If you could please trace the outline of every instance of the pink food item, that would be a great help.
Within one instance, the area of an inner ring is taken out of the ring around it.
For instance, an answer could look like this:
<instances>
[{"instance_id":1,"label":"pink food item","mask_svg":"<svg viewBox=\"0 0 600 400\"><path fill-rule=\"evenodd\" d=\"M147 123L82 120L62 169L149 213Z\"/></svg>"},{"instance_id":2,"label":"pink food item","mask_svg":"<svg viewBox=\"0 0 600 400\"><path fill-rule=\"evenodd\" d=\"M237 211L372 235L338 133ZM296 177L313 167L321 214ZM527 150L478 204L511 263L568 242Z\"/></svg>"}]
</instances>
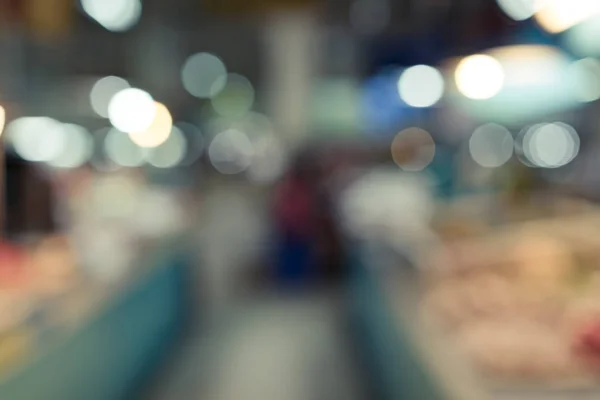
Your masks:
<instances>
[{"instance_id":1,"label":"pink food item","mask_svg":"<svg viewBox=\"0 0 600 400\"><path fill-rule=\"evenodd\" d=\"M573 347L577 356L584 360L587 365L600 372L600 319L597 319L590 323L578 332L576 334Z\"/></svg>"},{"instance_id":2,"label":"pink food item","mask_svg":"<svg viewBox=\"0 0 600 400\"><path fill-rule=\"evenodd\" d=\"M502 379L531 380L551 380L565 378L576 373L576 368L568 348L556 331L544 325L524 320L499 320L479 321L464 327L459 333L458 338L460 344L476 367L486 375Z\"/></svg>"},{"instance_id":3,"label":"pink food item","mask_svg":"<svg viewBox=\"0 0 600 400\"><path fill-rule=\"evenodd\" d=\"M0 288L12 288L24 285L28 279L28 255L24 248L5 241L0 241Z\"/></svg>"}]
</instances>

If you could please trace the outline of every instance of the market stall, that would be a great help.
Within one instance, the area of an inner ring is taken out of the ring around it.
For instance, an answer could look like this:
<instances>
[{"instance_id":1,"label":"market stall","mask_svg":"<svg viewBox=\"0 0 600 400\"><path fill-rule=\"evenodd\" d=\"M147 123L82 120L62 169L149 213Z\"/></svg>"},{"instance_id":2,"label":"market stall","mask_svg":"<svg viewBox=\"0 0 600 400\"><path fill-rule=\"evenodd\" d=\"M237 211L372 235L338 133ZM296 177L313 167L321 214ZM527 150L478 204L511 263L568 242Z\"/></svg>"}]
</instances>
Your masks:
<instances>
[{"instance_id":1,"label":"market stall","mask_svg":"<svg viewBox=\"0 0 600 400\"><path fill-rule=\"evenodd\" d=\"M20 400L46 398L77 399L129 399L149 377L162 361L184 327L187 314L187 279L189 260L181 246L173 246L173 241L165 241L146 256L139 259L138 272L119 287L109 291L99 289L96 293L86 295L94 299L82 315L59 332L36 332L37 336L51 335L42 341L27 343L23 337L20 345L30 349L21 349L20 363L14 358L13 369L6 374L0 382L0 398ZM20 350L7 348L19 345L14 337L10 342L5 337L3 354Z\"/></svg>"},{"instance_id":2,"label":"market stall","mask_svg":"<svg viewBox=\"0 0 600 400\"><path fill-rule=\"evenodd\" d=\"M476 218L459 218L447 207L442 208L446 220L435 227L436 240L424 243L421 238L410 245L398 246L398 241L390 237L363 238L349 247L349 262L353 265L352 294L353 314L362 347L368 358L374 380L386 399L416 398L429 399L590 399L599 397L597 334L600 313L597 298L599 214L593 205L573 199L536 200L537 207L521 206L500 207L496 196L495 213L477 214Z\"/></svg>"},{"instance_id":3,"label":"market stall","mask_svg":"<svg viewBox=\"0 0 600 400\"><path fill-rule=\"evenodd\" d=\"M0 243L0 398L25 400L42 398L81 399L128 399L134 396L161 363L183 329L189 314L188 276L193 260L189 238L190 225L186 222L187 204L178 191L150 184L139 173L123 172L104 175L79 171L76 175L49 175L59 201L58 218L59 231L50 234L36 233L16 235Z\"/></svg>"}]
</instances>

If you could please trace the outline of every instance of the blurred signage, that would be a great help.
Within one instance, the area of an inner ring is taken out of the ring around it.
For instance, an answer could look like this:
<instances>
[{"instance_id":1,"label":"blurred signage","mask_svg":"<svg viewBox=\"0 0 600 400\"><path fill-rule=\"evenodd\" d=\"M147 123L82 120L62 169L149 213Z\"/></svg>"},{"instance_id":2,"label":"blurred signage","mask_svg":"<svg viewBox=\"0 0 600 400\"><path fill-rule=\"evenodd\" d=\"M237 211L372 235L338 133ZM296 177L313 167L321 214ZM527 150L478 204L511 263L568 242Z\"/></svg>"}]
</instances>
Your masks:
<instances>
[{"instance_id":1,"label":"blurred signage","mask_svg":"<svg viewBox=\"0 0 600 400\"><path fill-rule=\"evenodd\" d=\"M236 15L268 13L309 7L319 3L322 0L205 0L204 4L207 10L211 12Z\"/></svg>"}]
</instances>

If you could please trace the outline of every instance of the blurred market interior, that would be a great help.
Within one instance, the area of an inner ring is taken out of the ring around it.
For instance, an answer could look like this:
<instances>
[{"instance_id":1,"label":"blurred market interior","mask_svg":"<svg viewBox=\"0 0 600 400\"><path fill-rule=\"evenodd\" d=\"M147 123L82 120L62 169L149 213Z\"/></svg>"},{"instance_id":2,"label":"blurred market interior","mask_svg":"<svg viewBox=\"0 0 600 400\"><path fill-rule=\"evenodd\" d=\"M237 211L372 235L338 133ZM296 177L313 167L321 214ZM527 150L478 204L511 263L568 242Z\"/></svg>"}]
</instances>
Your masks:
<instances>
[{"instance_id":1,"label":"blurred market interior","mask_svg":"<svg viewBox=\"0 0 600 400\"><path fill-rule=\"evenodd\" d=\"M0 400L192 400L371 400L599 399L600 393L600 204L600 20L599 0L0 0L0 389Z\"/></svg>"}]
</instances>

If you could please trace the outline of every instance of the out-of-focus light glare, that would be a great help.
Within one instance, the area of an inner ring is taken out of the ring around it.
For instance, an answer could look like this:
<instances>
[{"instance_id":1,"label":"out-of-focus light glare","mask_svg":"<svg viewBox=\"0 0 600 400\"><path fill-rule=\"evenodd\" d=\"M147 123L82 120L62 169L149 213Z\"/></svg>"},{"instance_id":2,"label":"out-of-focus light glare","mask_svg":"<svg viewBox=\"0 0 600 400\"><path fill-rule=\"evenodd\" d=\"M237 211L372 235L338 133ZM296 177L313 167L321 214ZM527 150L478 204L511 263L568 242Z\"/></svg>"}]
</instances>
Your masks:
<instances>
[{"instance_id":1,"label":"out-of-focus light glare","mask_svg":"<svg viewBox=\"0 0 600 400\"><path fill-rule=\"evenodd\" d=\"M267 183L274 182L283 175L287 162L284 149L280 143L272 138L261 138L254 146L256 153L248 171L248 176L253 182L262 183Z\"/></svg>"},{"instance_id":2,"label":"out-of-focus light glare","mask_svg":"<svg viewBox=\"0 0 600 400\"><path fill-rule=\"evenodd\" d=\"M221 60L216 56L209 53L199 53L189 57L182 68L181 77L184 88L192 95L199 98L212 98L223 90L227 82L227 71L225 66Z\"/></svg>"},{"instance_id":3,"label":"out-of-focus light glare","mask_svg":"<svg viewBox=\"0 0 600 400\"><path fill-rule=\"evenodd\" d=\"M536 124L524 127L515 138L515 154L518 160L525 165L532 168L536 168L538 166L530 161L529 150L528 144L530 141L532 133L536 131L540 127L544 125L543 123Z\"/></svg>"},{"instance_id":4,"label":"out-of-focus light glare","mask_svg":"<svg viewBox=\"0 0 600 400\"><path fill-rule=\"evenodd\" d=\"M523 152L526 158L535 166L546 168L558 168L568 164L579 154L580 140L578 135L574 128L566 124L560 123L552 123L550 124L540 124L534 126L528 130L523 139Z\"/></svg>"},{"instance_id":5,"label":"out-of-focus light glare","mask_svg":"<svg viewBox=\"0 0 600 400\"><path fill-rule=\"evenodd\" d=\"M497 0L498 5L502 9L504 13L514 20L519 21L525 20L531 18L540 7L540 0Z\"/></svg>"},{"instance_id":6,"label":"out-of-focus light glare","mask_svg":"<svg viewBox=\"0 0 600 400\"><path fill-rule=\"evenodd\" d=\"M82 10L107 30L118 32L129 30L139 21L142 11L142 5L140 0L81 0Z\"/></svg>"},{"instance_id":7,"label":"out-of-focus light glare","mask_svg":"<svg viewBox=\"0 0 600 400\"><path fill-rule=\"evenodd\" d=\"M244 116L251 108L254 102L255 96L255 91L250 81L243 76L236 74L229 74L227 77L227 83L221 92L211 100L212 107L219 115L230 118L238 118Z\"/></svg>"},{"instance_id":8,"label":"out-of-focus light glare","mask_svg":"<svg viewBox=\"0 0 600 400\"><path fill-rule=\"evenodd\" d=\"M390 22L391 13L389 1L387 0L355 0L351 5L349 18L352 26L357 32L368 35L373 35L382 32Z\"/></svg>"},{"instance_id":9,"label":"out-of-focus light glare","mask_svg":"<svg viewBox=\"0 0 600 400\"><path fill-rule=\"evenodd\" d=\"M569 68L569 73L575 86L575 95L577 99L582 102L591 102L600 99L600 61L590 58L577 61L571 64Z\"/></svg>"},{"instance_id":10,"label":"out-of-focus light glare","mask_svg":"<svg viewBox=\"0 0 600 400\"><path fill-rule=\"evenodd\" d=\"M275 131L273 125L270 119L263 114L255 112L248 112L243 118L235 119L236 120L221 119L221 121L215 121L215 126L218 132L229 129L233 129L241 131L245 133L253 143L257 142L260 139L275 136Z\"/></svg>"},{"instance_id":11,"label":"out-of-focus light glare","mask_svg":"<svg viewBox=\"0 0 600 400\"><path fill-rule=\"evenodd\" d=\"M437 103L442 97L444 90L444 80L440 72L436 69L430 66L422 65L417 65L405 70L400 77L398 84L398 89L400 96L405 103L414 107L430 107Z\"/></svg>"},{"instance_id":12,"label":"out-of-focus light glare","mask_svg":"<svg viewBox=\"0 0 600 400\"><path fill-rule=\"evenodd\" d=\"M564 78L564 69L568 62L564 54L556 48L551 46L535 45L516 45L494 48L487 53L501 64L504 75L504 87L509 88L529 87L538 86L543 87L554 86L559 81Z\"/></svg>"},{"instance_id":13,"label":"out-of-focus light glare","mask_svg":"<svg viewBox=\"0 0 600 400\"><path fill-rule=\"evenodd\" d=\"M560 33L580 23L600 14L600 2L593 0L543 0L539 9L536 14L536 19L541 26L547 31L551 33Z\"/></svg>"},{"instance_id":14,"label":"out-of-focus light glare","mask_svg":"<svg viewBox=\"0 0 600 400\"><path fill-rule=\"evenodd\" d=\"M104 143L104 150L107 157L109 159L117 165L127 167L139 167L145 163L146 150L135 144L127 134L116 129L112 129L107 134Z\"/></svg>"},{"instance_id":15,"label":"out-of-focus light glare","mask_svg":"<svg viewBox=\"0 0 600 400\"><path fill-rule=\"evenodd\" d=\"M238 132L243 132L253 146L253 155L251 163L247 171L247 175L250 180L259 183L267 183L272 181L278 177L280 172L285 167L286 158L283 144L277 138L273 124L268 117L260 113L254 112L249 112L244 117L236 119L232 119L220 117L214 117L208 121L206 128L209 135L219 134L219 133L232 130Z\"/></svg>"},{"instance_id":16,"label":"out-of-focus light glare","mask_svg":"<svg viewBox=\"0 0 600 400\"><path fill-rule=\"evenodd\" d=\"M65 144L61 152L52 159L48 160L48 164L57 168L77 168L90 161L93 153L94 146L92 138L89 132L84 127L73 124L63 124L62 126Z\"/></svg>"},{"instance_id":17,"label":"out-of-focus light glare","mask_svg":"<svg viewBox=\"0 0 600 400\"><path fill-rule=\"evenodd\" d=\"M253 142L254 156L251 164L248 170L248 178L254 182L261 183L268 183L273 182L283 175L287 162L286 154L283 145L274 136L268 135L259 138Z\"/></svg>"},{"instance_id":18,"label":"out-of-focus light glare","mask_svg":"<svg viewBox=\"0 0 600 400\"><path fill-rule=\"evenodd\" d=\"M172 130L173 124L172 117L167 107L160 103L156 102L154 105L155 109L154 118L149 127L143 131L130 132L129 135L132 141L141 147L148 148L156 147L164 143L168 138Z\"/></svg>"},{"instance_id":19,"label":"out-of-focus light glare","mask_svg":"<svg viewBox=\"0 0 600 400\"><path fill-rule=\"evenodd\" d=\"M100 116L107 119L109 115L108 111L110 102L115 95L121 91L129 88L130 86L126 80L115 76L108 76L98 80L94 85L90 93L90 102L93 110Z\"/></svg>"},{"instance_id":20,"label":"out-of-focus light glare","mask_svg":"<svg viewBox=\"0 0 600 400\"><path fill-rule=\"evenodd\" d=\"M480 165L487 168L497 168L509 161L513 154L514 148L514 141L510 132L503 126L496 124L486 124L476 129L471 137L469 141L469 151L474 161Z\"/></svg>"},{"instance_id":21,"label":"out-of-focus light glare","mask_svg":"<svg viewBox=\"0 0 600 400\"><path fill-rule=\"evenodd\" d=\"M148 150L146 160L151 165L158 168L171 168L177 166L185 157L188 145L185 137L181 130L174 126L167 140L159 146Z\"/></svg>"},{"instance_id":22,"label":"out-of-focus light glare","mask_svg":"<svg viewBox=\"0 0 600 400\"><path fill-rule=\"evenodd\" d=\"M600 35L600 14L573 27L564 33L563 40L563 44L576 54L583 57L588 56L596 56L600 55L600 43L597 39Z\"/></svg>"},{"instance_id":23,"label":"out-of-focus light glare","mask_svg":"<svg viewBox=\"0 0 600 400\"><path fill-rule=\"evenodd\" d=\"M62 125L60 122L48 117L24 117L15 120L8 125L7 130L8 139L12 145L16 153L25 160L33 162L43 162L51 160L57 157L63 152L65 145L65 137Z\"/></svg>"},{"instance_id":24,"label":"out-of-focus light glare","mask_svg":"<svg viewBox=\"0 0 600 400\"><path fill-rule=\"evenodd\" d=\"M471 101L467 96L455 99L458 104L473 117L480 121L491 121L507 124L523 123L537 117L563 111L577 105L573 92L574 88L572 80L567 76L568 68L572 61L566 54L556 47L539 45L519 45L494 48L486 51L486 55L491 57L501 65L502 77L503 81L499 93L486 101ZM492 76L483 76L479 86L473 86L472 90L477 94L481 91L486 92L494 80Z\"/></svg>"},{"instance_id":25,"label":"out-of-focus light glare","mask_svg":"<svg viewBox=\"0 0 600 400\"><path fill-rule=\"evenodd\" d=\"M109 103L108 112L109 119L112 125L119 130L127 133L144 131L149 128L155 119L157 108L151 95L143 90L134 88L129 88L120 91L112 97Z\"/></svg>"},{"instance_id":26,"label":"out-of-focus light glare","mask_svg":"<svg viewBox=\"0 0 600 400\"><path fill-rule=\"evenodd\" d=\"M96 170L100 172L111 172L119 169L121 167L112 161L106 154L106 139L108 135L115 128L110 128L106 127L93 132L91 137L93 142L93 152L90 161L90 165Z\"/></svg>"},{"instance_id":27,"label":"out-of-focus light glare","mask_svg":"<svg viewBox=\"0 0 600 400\"><path fill-rule=\"evenodd\" d=\"M234 129L229 129L216 135L209 145L208 152L209 157L212 164L216 170L223 174L238 174L248 169L252 162L254 154L254 148L252 143L245 133Z\"/></svg>"},{"instance_id":28,"label":"out-of-focus light glare","mask_svg":"<svg viewBox=\"0 0 600 400\"><path fill-rule=\"evenodd\" d=\"M187 144L187 150L184 159L180 163L180 165L185 166L191 165L201 157L205 148L205 140L203 135L196 125L184 122L178 122L176 126L185 136Z\"/></svg>"},{"instance_id":29,"label":"out-of-focus light glare","mask_svg":"<svg viewBox=\"0 0 600 400\"><path fill-rule=\"evenodd\" d=\"M406 171L420 171L426 168L434 159L436 146L432 137L428 132L421 128L411 127L398 133L392 142L391 149L392 157L395 163L402 169Z\"/></svg>"},{"instance_id":30,"label":"out-of-focus light glare","mask_svg":"<svg viewBox=\"0 0 600 400\"><path fill-rule=\"evenodd\" d=\"M457 67L455 73L456 84L459 91L469 98L479 100L489 99L499 93L503 86L505 77L502 65L493 57L486 55L479 54L467 57L460 62Z\"/></svg>"}]
</instances>

